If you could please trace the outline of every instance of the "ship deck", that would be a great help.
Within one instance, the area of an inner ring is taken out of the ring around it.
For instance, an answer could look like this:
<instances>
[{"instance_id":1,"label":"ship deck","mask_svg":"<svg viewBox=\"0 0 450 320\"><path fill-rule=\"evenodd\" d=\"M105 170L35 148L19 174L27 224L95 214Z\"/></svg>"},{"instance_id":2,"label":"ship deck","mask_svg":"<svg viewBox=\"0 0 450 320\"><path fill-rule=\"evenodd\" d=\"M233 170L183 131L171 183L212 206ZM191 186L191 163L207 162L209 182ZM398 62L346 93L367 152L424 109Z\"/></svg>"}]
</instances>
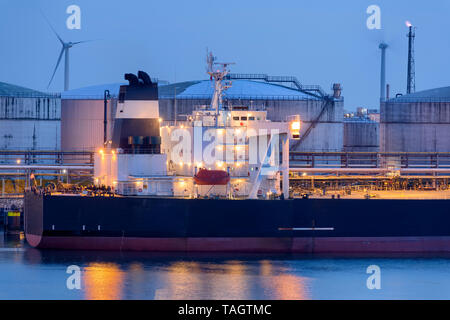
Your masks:
<instances>
[{"instance_id":1,"label":"ship deck","mask_svg":"<svg viewBox=\"0 0 450 320\"><path fill-rule=\"evenodd\" d=\"M346 194L344 190L337 191L327 191L325 195L318 192L309 193L309 199L331 199L340 197L340 199L367 199L369 195L371 199L412 200L450 200L450 190L435 191L435 190L426 191L422 190L392 190L386 191L372 190L364 192L365 191L352 191L351 194ZM179 199L193 199L188 197L153 196L148 195L144 196L129 196L115 195L114 197L145 198ZM56 192L51 194L53 196L78 197L91 197L91 196L80 194L68 194ZM303 197L298 194L294 196L294 199L300 199ZM245 198L237 198L231 200L245 200ZM216 199L216 198L208 198L209 200ZM109 196L101 196L108 198ZM226 198L218 198L223 200ZM197 199L203 199L202 197Z\"/></svg>"},{"instance_id":2,"label":"ship deck","mask_svg":"<svg viewBox=\"0 0 450 320\"><path fill-rule=\"evenodd\" d=\"M375 190L377 191L370 191L366 192L362 191L354 191L349 195L342 191L330 191L323 195L318 193L314 193L309 196L309 198L314 199L330 199L334 195L336 198L339 195L341 199L365 199L369 195L371 199L381 199L404 200L445 200L450 199L450 190L439 191L431 190L433 191L413 190L397 190L381 191Z\"/></svg>"}]
</instances>

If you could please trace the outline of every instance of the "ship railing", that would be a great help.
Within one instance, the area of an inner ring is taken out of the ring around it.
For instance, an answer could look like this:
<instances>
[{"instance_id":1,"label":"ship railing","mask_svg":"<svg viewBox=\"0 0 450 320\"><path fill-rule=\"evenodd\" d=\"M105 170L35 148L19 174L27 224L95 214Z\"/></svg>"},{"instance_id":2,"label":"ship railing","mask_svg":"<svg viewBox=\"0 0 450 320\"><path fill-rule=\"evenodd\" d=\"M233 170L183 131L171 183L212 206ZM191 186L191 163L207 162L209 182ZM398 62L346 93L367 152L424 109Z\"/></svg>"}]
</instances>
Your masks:
<instances>
[{"instance_id":1,"label":"ship railing","mask_svg":"<svg viewBox=\"0 0 450 320\"><path fill-rule=\"evenodd\" d=\"M394 104L399 103L397 104L410 103L450 103L450 99L447 97L432 97L434 96L426 97L415 97L401 96L397 96L399 97L395 97L388 99L380 99L380 102L383 103Z\"/></svg>"},{"instance_id":2,"label":"ship railing","mask_svg":"<svg viewBox=\"0 0 450 320\"><path fill-rule=\"evenodd\" d=\"M367 152L302 152L290 151L290 167L295 168L378 168L421 169L419 168L428 169L446 169L450 168L450 153L389 153Z\"/></svg>"},{"instance_id":3,"label":"ship railing","mask_svg":"<svg viewBox=\"0 0 450 320\"><path fill-rule=\"evenodd\" d=\"M160 148L152 148L144 147L140 147L138 148L122 148L120 153L123 154L161 154L161 152Z\"/></svg>"},{"instance_id":4,"label":"ship railing","mask_svg":"<svg viewBox=\"0 0 450 320\"><path fill-rule=\"evenodd\" d=\"M306 94L302 95L295 94L291 95L253 95L233 94L229 94L225 93L223 100L225 102L229 101L238 102L263 101L281 100L286 101L315 101L322 100L322 98L318 96L310 95ZM213 96L206 94L182 94L177 96L177 99L194 100L205 101L205 103L209 102ZM160 96L159 99L173 99L173 96Z\"/></svg>"},{"instance_id":5,"label":"ship railing","mask_svg":"<svg viewBox=\"0 0 450 320\"><path fill-rule=\"evenodd\" d=\"M227 80L256 80L268 82L283 83L290 83L298 90L304 92L308 94L312 94L314 93L318 95L315 97L324 97L327 95L322 88L318 85L305 85L301 84L297 78L293 76L270 76L266 74L228 74L226 77Z\"/></svg>"},{"instance_id":6,"label":"ship railing","mask_svg":"<svg viewBox=\"0 0 450 320\"><path fill-rule=\"evenodd\" d=\"M224 99L223 108L223 110L230 111L267 111L267 108L265 104L260 104L256 103L254 104L252 100L247 103L233 103L230 101L226 99ZM201 112L208 111L215 112L215 110L211 109L210 105L194 105L193 110L193 112ZM190 117L194 115L190 114L188 115L180 115L178 116L185 117Z\"/></svg>"},{"instance_id":7,"label":"ship railing","mask_svg":"<svg viewBox=\"0 0 450 320\"><path fill-rule=\"evenodd\" d=\"M41 92L35 91L37 92L23 92L5 93L1 93L0 95L0 99L1 97L12 98L48 98L57 99L61 98L61 94L59 93L49 93Z\"/></svg>"},{"instance_id":8,"label":"ship railing","mask_svg":"<svg viewBox=\"0 0 450 320\"><path fill-rule=\"evenodd\" d=\"M94 159L94 153L89 151L75 151L71 152L46 150L0 150L0 164L7 164L28 165L37 164L60 165L93 165Z\"/></svg>"}]
</instances>

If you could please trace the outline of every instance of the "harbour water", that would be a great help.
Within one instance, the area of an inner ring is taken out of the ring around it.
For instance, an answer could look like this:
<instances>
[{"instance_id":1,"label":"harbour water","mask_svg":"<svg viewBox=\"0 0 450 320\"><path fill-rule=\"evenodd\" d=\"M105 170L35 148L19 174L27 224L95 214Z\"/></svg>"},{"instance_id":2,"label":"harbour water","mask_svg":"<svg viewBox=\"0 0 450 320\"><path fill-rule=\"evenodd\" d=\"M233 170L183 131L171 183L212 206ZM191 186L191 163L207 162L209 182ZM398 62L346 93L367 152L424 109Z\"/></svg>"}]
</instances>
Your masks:
<instances>
[{"instance_id":1,"label":"harbour water","mask_svg":"<svg viewBox=\"0 0 450 320\"><path fill-rule=\"evenodd\" d=\"M27 246L22 235L10 235L6 237L0 232L0 299L450 299L450 256L308 256L274 255L160 254L148 253L72 251L40 251ZM380 289L369 289L366 282L371 275L366 272L369 266L379 266L379 278ZM66 272L71 265L80 270L80 289L67 287L68 278L75 274Z\"/></svg>"}]
</instances>

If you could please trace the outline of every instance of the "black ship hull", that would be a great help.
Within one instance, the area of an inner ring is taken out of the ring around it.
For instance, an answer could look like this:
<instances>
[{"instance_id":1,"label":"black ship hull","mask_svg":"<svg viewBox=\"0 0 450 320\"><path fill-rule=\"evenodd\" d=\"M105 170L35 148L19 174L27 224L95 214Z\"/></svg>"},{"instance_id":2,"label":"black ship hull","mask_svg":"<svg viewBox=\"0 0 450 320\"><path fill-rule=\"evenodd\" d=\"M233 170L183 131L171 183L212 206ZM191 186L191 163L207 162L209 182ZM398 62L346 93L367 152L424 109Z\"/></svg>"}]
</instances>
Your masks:
<instances>
[{"instance_id":1,"label":"black ship hull","mask_svg":"<svg viewBox=\"0 0 450 320\"><path fill-rule=\"evenodd\" d=\"M393 252L397 253L450 252L450 200L354 200L334 199L264 200L204 200L124 197L45 196L28 193L25 199L25 232L28 243L33 247L55 249L125 250L133 251L184 252L320 253L376 253Z\"/></svg>"}]
</instances>

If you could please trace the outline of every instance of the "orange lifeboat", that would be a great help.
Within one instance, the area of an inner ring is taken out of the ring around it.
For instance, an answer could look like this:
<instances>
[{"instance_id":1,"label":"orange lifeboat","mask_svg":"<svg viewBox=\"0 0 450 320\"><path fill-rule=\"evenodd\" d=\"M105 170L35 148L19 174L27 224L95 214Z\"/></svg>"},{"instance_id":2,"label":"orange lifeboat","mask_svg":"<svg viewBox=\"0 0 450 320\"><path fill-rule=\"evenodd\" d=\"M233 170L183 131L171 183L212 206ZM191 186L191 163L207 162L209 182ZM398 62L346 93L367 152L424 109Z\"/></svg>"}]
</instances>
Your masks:
<instances>
[{"instance_id":1,"label":"orange lifeboat","mask_svg":"<svg viewBox=\"0 0 450 320\"><path fill-rule=\"evenodd\" d=\"M220 170L214 170L200 169L196 175L194 176L194 180L197 185L227 185L230 180L230 176L228 172Z\"/></svg>"}]
</instances>

